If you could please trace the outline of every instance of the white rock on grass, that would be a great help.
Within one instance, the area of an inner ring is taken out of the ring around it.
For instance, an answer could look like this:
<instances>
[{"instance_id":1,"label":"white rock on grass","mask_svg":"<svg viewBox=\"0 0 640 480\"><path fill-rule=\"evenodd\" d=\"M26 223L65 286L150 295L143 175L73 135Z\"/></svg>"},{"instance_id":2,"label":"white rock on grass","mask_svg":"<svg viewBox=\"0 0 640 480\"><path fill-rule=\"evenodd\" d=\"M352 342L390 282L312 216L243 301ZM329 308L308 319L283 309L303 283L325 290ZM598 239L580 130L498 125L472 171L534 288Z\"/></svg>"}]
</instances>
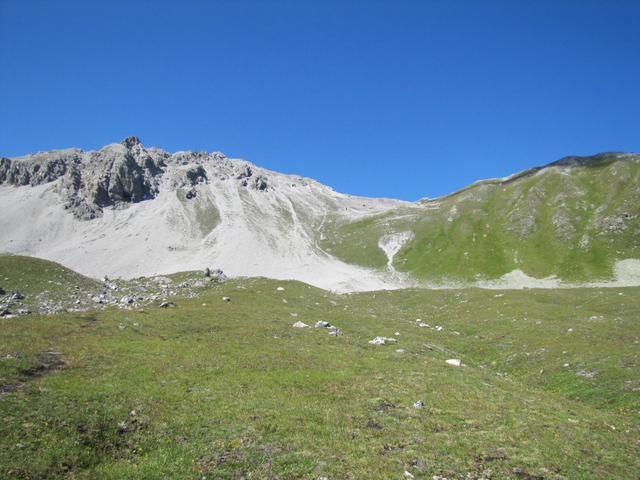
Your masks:
<instances>
[{"instance_id":1,"label":"white rock on grass","mask_svg":"<svg viewBox=\"0 0 640 480\"><path fill-rule=\"evenodd\" d=\"M413 406L417 409L421 409L424 408L424 404L423 400L419 400L415 402Z\"/></svg>"},{"instance_id":2,"label":"white rock on grass","mask_svg":"<svg viewBox=\"0 0 640 480\"><path fill-rule=\"evenodd\" d=\"M316 328L327 328L331 327L331 325L330 323L326 321L320 320L321 321L317 321L314 326Z\"/></svg>"},{"instance_id":3,"label":"white rock on grass","mask_svg":"<svg viewBox=\"0 0 640 480\"><path fill-rule=\"evenodd\" d=\"M414 478L414 475L409 472L405 470L404 473L404 478L409 479L409 480Z\"/></svg>"},{"instance_id":4,"label":"white rock on grass","mask_svg":"<svg viewBox=\"0 0 640 480\"><path fill-rule=\"evenodd\" d=\"M384 345L387 343L395 343L397 339L393 338L391 338L378 336L371 340L367 343L374 345Z\"/></svg>"},{"instance_id":5,"label":"white rock on grass","mask_svg":"<svg viewBox=\"0 0 640 480\"><path fill-rule=\"evenodd\" d=\"M296 321L292 326L295 328L309 328L309 325L306 324L300 321Z\"/></svg>"},{"instance_id":6,"label":"white rock on grass","mask_svg":"<svg viewBox=\"0 0 640 480\"><path fill-rule=\"evenodd\" d=\"M284 287L279 286L276 290L279 291L283 291L285 290Z\"/></svg>"},{"instance_id":7,"label":"white rock on grass","mask_svg":"<svg viewBox=\"0 0 640 480\"><path fill-rule=\"evenodd\" d=\"M458 367L462 366L462 363L460 359L447 359L446 362L449 365L453 366Z\"/></svg>"}]
</instances>

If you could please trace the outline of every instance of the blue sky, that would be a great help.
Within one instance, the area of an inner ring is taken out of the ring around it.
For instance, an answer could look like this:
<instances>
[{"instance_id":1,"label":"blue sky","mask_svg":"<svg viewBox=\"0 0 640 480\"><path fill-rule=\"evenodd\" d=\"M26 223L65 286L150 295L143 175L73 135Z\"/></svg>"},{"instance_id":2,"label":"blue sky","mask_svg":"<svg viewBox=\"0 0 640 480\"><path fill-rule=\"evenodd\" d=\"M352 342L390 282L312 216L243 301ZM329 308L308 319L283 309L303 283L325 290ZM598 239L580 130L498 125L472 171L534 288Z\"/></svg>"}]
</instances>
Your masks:
<instances>
[{"instance_id":1,"label":"blue sky","mask_svg":"<svg viewBox=\"0 0 640 480\"><path fill-rule=\"evenodd\" d=\"M171 150L217 150L275 170L306 175L347 193L413 199L447 193L480 178L502 176L572 154L640 150L640 1L472 1L281 1L64 1L0 0L0 155L13 156L28 152L73 146L91 149L137 134L144 143Z\"/></svg>"}]
</instances>

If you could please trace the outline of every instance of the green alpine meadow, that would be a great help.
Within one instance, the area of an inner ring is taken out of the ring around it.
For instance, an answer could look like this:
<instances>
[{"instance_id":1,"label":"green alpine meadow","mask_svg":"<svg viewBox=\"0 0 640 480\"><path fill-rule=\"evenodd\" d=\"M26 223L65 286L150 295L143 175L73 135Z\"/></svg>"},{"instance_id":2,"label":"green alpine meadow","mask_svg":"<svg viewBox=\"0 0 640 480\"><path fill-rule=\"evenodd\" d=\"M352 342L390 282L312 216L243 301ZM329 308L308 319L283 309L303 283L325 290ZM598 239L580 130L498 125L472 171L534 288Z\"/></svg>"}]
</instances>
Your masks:
<instances>
[{"instance_id":1,"label":"green alpine meadow","mask_svg":"<svg viewBox=\"0 0 640 480\"><path fill-rule=\"evenodd\" d=\"M158 283L149 279L98 282L47 261L11 255L0 256L0 277L5 293L24 292L21 304L34 314L0 316L0 478L75 479L404 478L491 479L525 478L574 479L633 478L640 469L640 288L478 289L413 289L337 294L299 282L252 278L198 282L206 276L200 271L171 275L161 280L171 288L188 288L162 302L101 304L74 312L74 296L95 295L115 284L122 292ZM61 312L39 315L38 302L58 302ZM371 343L380 336L384 344Z\"/></svg>"}]
</instances>

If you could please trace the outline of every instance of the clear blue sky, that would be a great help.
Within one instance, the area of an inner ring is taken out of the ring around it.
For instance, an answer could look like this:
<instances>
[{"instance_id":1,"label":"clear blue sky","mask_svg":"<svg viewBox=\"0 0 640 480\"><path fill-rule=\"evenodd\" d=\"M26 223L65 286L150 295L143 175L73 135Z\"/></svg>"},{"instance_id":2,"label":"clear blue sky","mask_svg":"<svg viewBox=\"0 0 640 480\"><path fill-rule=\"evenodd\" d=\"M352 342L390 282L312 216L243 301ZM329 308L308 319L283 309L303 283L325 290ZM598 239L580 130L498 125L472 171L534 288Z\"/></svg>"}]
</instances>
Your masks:
<instances>
[{"instance_id":1,"label":"clear blue sky","mask_svg":"<svg viewBox=\"0 0 640 480\"><path fill-rule=\"evenodd\" d=\"M474 1L322 0L126 1L0 0L0 155L13 156L27 152L74 146L92 150L130 135L138 135L144 143L171 150L219 150L275 170L306 175L347 193L415 199L447 193L480 178L502 176L572 154L640 150L640 0Z\"/></svg>"}]
</instances>

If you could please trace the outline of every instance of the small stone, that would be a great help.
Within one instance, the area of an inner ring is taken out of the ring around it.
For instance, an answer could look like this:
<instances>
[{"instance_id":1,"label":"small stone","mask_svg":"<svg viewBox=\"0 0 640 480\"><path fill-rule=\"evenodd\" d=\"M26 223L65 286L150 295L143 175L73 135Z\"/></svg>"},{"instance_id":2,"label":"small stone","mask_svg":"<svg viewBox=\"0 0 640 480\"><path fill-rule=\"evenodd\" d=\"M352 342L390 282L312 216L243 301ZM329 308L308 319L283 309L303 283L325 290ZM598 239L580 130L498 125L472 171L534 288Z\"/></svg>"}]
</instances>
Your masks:
<instances>
[{"instance_id":1,"label":"small stone","mask_svg":"<svg viewBox=\"0 0 640 480\"><path fill-rule=\"evenodd\" d=\"M331 324L329 322L320 320L321 321L316 322L314 326L316 328L326 328L331 327Z\"/></svg>"},{"instance_id":2,"label":"small stone","mask_svg":"<svg viewBox=\"0 0 640 480\"><path fill-rule=\"evenodd\" d=\"M392 343L396 342L396 338L391 338L378 336L371 340L367 343L374 345L384 345L387 343Z\"/></svg>"},{"instance_id":3,"label":"small stone","mask_svg":"<svg viewBox=\"0 0 640 480\"><path fill-rule=\"evenodd\" d=\"M231 300L231 298L227 296L223 296L222 298L223 302L230 302Z\"/></svg>"},{"instance_id":4,"label":"small stone","mask_svg":"<svg viewBox=\"0 0 640 480\"><path fill-rule=\"evenodd\" d=\"M298 321L291 325L295 328L309 328L309 325L305 324L304 322Z\"/></svg>"},{"instance_id":5,"label":"small stone","mask_svg":"<svg viewBox=\"0 0 640 480\"><path fill-rule=\"evenodd\" d=\"M164 301L159 305L161 309L162 308L174 308L175 306L176 305L172 302L168 301Z\"/></svg>"},{"instance_id":6,"label":"small stone","mask_svg":"<svg viewBox=\"0 0 640 480\"><path fill-rule=\"evenodd\" d=\"M404 477L407 479L413 479L414 477L414 475L409 472L405 470L404 473Z\"/></svg>"},{"instance_id":7,"label":"small stone","mask_svg":"<svg viewBox=\"0 0 640 480\"><path fill-rule=\"evenodd\" d=\"M284 287L279 286L276 290L279 291L283 291L285 290Z\"/></svg>"},{"instance_id":8,"label":"small stone","mask_svg":"<svg viewBox=\"0 0 640 480\"><path fill-rule=\"evenodd\" d=\"M405 350L401 348L395 350L396 353L400 353L400 354L405 352Z\"/></svg>"},{"instance_id":9,"label":"small stone","mask_svg":"<svg viewBox=\"0 0 640 480\"><path fill-rule=\"evenodd\" d=\"M415 402L413 406L417 409L421 409L424 408L424 404L423 400L419 400Z\"/></svg>"},{"instance_id":10,"label":"small stone","mask_svg":"<svg viewBox=\"0 0 640 480\"><path fill-rule=\"evenodd\" d=\"M463 364L462 363L460 359L447 359L446 362L447 364L452 366L459 367Z\"/></svg>"},{"instance_id":11,"label":"small stone","mask_svg":"<svg viewBox=\"0 0 640 480\"><path fill-rule=\"evenodd\" d=\"M17 291L15 291L11 294L10 299L10 300L14 301L17 300L21 300L25 298L24 295Z\"/></svg>"}]
</instances>

